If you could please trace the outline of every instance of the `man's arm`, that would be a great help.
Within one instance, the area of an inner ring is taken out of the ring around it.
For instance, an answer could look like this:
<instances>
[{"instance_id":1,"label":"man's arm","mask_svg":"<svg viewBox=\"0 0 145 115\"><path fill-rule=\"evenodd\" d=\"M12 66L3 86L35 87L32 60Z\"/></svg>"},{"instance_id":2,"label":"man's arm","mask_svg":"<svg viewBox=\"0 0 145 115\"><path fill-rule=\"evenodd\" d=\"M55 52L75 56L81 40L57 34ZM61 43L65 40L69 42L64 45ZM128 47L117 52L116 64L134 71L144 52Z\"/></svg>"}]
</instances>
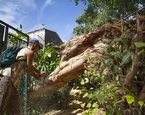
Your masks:
<instances>
[{"instance_id":1,"label":"man's arm","mask_svg":"<svg viewBox=\"0 0 145 115\"><path fill-rule=\"evenodd\" d=\"M27 63L26 61L27 65L27 70L28 74L32 76L37 79L39 78L40 71L33 66L34 52L32 50L28 50L25 52L27 59Z\"/></svg>"}]
</instances>

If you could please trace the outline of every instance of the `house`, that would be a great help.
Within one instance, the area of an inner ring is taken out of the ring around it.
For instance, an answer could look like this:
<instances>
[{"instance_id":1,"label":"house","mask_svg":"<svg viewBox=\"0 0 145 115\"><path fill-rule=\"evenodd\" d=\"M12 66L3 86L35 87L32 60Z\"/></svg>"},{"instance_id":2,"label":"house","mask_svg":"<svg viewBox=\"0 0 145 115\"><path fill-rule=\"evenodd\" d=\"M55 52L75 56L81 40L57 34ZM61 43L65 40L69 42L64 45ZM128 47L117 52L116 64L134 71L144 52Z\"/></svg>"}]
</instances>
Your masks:
<instances>
[{"instance_id":1,"label":"house","mask_svg":"<svg viewBox=\"0 0 145 115\"><path fill-rule=\"evenodd\" d=\"M34 37L38 39L39 39L39 40L44 46L49 43L53 43L54 44L59 45L63 43L61 39L58 34L54 31L46 29L47 28L44 28L40 29L33 31L27 33L27 34L30 38L34 38Z\"/></svg>"}]
</instances>

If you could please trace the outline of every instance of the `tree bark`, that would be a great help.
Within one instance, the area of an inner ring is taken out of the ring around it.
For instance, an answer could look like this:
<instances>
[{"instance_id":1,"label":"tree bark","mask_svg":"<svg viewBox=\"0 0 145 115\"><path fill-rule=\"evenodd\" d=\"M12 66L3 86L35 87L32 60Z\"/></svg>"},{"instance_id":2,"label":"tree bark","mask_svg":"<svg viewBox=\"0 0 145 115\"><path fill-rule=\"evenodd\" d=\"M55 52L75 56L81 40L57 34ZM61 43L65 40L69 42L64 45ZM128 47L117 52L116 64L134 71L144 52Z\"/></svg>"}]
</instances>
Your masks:
<instances>
[{"instance_id":1,"label":"tree bark","mask_svg":"<svg viewBox=\"0 0 145 115\"><path fill-rule=\"evenodd\" d=\"M132 66L129 73L126 75L125 81L124 85L129 86L131 86L132 82L133 79L135 75L136 75L139 68L140 67L141 67L143 62L142 61L142 56L143 58L142 54L139 55L138 53L142 50L140 48L136 48L135 54L136 52L134 59L132 61ZM136 41L141 42L143 41L143 36L141 28L141 26L140 21L138 16L137 20L137 24L136 22L137 26L137 35L136 39L135 37Z\"/></svg>"},{"instance_id":2,"label":"tree bark","mask_svg":"<svg viewBox=\"0 0 145 115\"><path fill-rule=\"evenodd\" d=\"M119 37L123 34L122 31L121 24L117 23L111 24L107 23L102 26L97 28L92 32L90 32L79 35L73 37L67 42L60 46L61 52L61 61L57 68L51 73L49 78L48 78L47 83L43 85L41 86L34 87L32 92L29 93L30 96L34 96L35 97L50 93L51 92L57 90L62 87L66 85L70 80L74 79L78 76L83 74L85 69L85 63L86 63L91 60L97 59L105 59L108 57L107 54L103 54L103 50L108 46L115 37ZM125 80L125 85L129 85L137 72L140 66L142 65L141 60L141 55L137 54L140 50L139 48L136 48L136 54L135 58L131 61L133 62L129 73L126 75ZM130 30L130 25L134 25L133 26L137 23L137 34L138 34L136 41L142 41L142 37L141 26L138 18L137 22L135 21L137 20L133 20L129 22L125 22L123 26L126 28L125 31L127 39L133 40L136 33L136 32ZM48 83L50 81L52 83Z\"/></svg>"}]
</instances>

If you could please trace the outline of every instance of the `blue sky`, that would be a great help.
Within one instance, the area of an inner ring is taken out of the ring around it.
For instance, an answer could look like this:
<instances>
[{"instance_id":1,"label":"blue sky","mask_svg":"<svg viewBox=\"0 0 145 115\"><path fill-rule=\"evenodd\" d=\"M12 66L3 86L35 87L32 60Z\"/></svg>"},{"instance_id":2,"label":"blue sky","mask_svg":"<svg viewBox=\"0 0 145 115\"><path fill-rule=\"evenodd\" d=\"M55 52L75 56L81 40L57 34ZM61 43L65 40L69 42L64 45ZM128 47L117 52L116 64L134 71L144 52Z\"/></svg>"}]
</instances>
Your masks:
<instances>
[{"instance_id":1,"label":"blue sky","mask_svg":"<svg viewBox=\"0 0 145 115\"><path fill-rule=\"evenodd\" d=\"M75 5L74 0L0 0L0 20L1 20L11 25L16 28L20 28L19 27L21 23L23 27L22 30L25 33L39 29L44 28L55 31L59 35L62 40L62 41L66 42L73 36L72 32L74 27L78 26L77 25L77 23L75 21L78 16L83 13L83 9L87 6L85 6L80 2L78 6ZM45 24L45 26L41 25L44 24Z\"/></svg>"}]
</instances>

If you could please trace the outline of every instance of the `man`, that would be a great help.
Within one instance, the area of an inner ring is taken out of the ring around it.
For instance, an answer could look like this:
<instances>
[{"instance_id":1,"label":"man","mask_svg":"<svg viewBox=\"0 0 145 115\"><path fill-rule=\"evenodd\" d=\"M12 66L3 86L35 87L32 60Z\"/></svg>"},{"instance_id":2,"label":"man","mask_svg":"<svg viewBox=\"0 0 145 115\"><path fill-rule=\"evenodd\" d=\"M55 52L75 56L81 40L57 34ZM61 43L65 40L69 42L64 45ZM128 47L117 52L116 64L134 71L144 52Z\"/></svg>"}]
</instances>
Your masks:
<instances>
[{"instance_id":1,"label":"man","mask_svg":"<svg viewBox=\"0 0 145 115\"><path fill-rule=\"evenodd\" d=\"M21 103L19 97L18 88L19 90L20 80L25 69L29 75L34 77L35 79L39 79L39 78L44 76L45 72L41 72L33 66L33 60L35 55L42 47L38 40L35 38L33 38L29 40L29 44L27 48L24 48L19 51L16 58L20 61L18 61L10 66L10 67L5 68L1 70L0 71L0 115L3 115L6 111L6 114L11 115L22 115L21 108Z\"/></svg>"}]
</instances>

